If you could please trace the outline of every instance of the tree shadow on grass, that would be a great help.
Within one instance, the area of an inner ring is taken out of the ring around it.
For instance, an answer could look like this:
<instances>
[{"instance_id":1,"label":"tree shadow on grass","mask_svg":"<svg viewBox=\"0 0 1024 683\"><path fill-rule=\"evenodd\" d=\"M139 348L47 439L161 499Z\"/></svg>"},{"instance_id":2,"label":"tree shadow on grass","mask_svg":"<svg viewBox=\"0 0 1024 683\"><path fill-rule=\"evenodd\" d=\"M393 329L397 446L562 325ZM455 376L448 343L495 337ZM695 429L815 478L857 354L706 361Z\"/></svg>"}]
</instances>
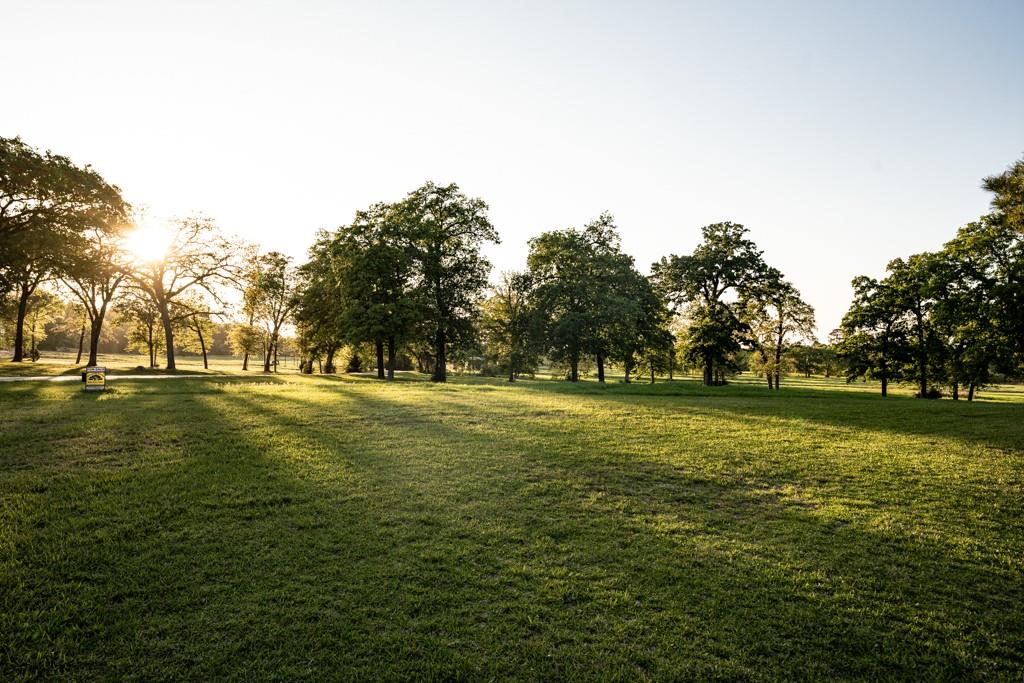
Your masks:
<instances>
[{"instance_id":1,"label":"tree shadow on grass","mask_svg":"<svg viewBox=\"0 0 1024 683\"><path fill-rule=\"evenodd\" d=\"M552 646L546 639L561 628L584 638L575 646L580 662L608 643L603 629L613 621L624 630L619 642L626 652L660 651L653 670L681 672L681 662L723 667L734 675L753 675L767 665L769 670L828 676L975 672L985 662L956 649L978 635L973 630L1012 624L1013 577L981 564L958 566L939 543L875 532L839 521L817 518L805 502L784 501L775 491L743 482L709 481L660 462L612 461L556 447L566 439L565 428L551 428L528 439L502 434L503 458L479 463L480 441L491 434L483 421L438 424L432 410L417 410L385 396L358 396L367 417L387 415L388 438L403 442L432 441L443 461L411 467L412 481L396 503L413 520L431 516L439 504L448 507L441 524L430 524L425 531L494 555L524 569L514 602L544 598L542 587L553 581L559 587L544 616L548 624L539 635L539 649ZM308 438L331 457L352 448L310 422ZM483 517L502 528L497 547L481 538L475 521ZM665 657L676 637L692 637L701 645L679 658ZM388 477L410 467L395 450L386 449ZM359 458L345 457L345 467L368 468L382 453L374 450ZM281 411L250 404L268 420L279 420ZM310 410L309 402L285 397L296 411ZM449 477L443 492L425 474ZM464 405L464 417L471 417L480 406ZM619 592L627 596L621 606L609 597ZM973 610L986 611L979 624ZM637 666L629 656L620 665ZM997 669L1006 665L1004 648Z\"/></svg>"},{"instance_id":2,"label":"tree shadow on grass","mask_svg":"<svg viewBox=\"0 0 1024 683\"><path fill-rule=\"evenodd\" d=\"M984 560L949 560L948 549L924 539L880 534L860 526L819 517L811 503L785 498L771 478L756 482L690 470L593 447L585 422L520 423L523 404L506 399L503 413L451 392L423 392L421 406L388 387L331 385L297 398L288 388L157 393L118 414L129 422L135 412L156 416L157 435L124 444L123 458L144 460L133 468L93 470L38 485L52 487L30 499L37 531L22 529L14 602L19 610L37 609L67 659L54 665L87 677L198 678L250 677L441 678L934 678L1007 674L1021 651L1015 575L995 572ZM27 629L11 647L40 645Z\"/></svg>"},{"instance_id":3,"label":"tree shadow on grass","mask_svg":"<svg viewBox=\"0 0 1024 683\"><path fill-rule=\"evenodd\" d=\"M900 396L882 397L864 393L812 388L784 388L776 393L749 386L705 387L691 385L682 391L672 385L634 386L621 385L595 389L587 387L580 391L546 382L522 383L521 390L556 395L581 394L627 405L670 406L675 403L743 417L775 418L808 424L818 424L858 430L882 431L894 434L959 440L1008 451L1024 452L1024 403L926 401Z\"/></svg>"}]
</instances>

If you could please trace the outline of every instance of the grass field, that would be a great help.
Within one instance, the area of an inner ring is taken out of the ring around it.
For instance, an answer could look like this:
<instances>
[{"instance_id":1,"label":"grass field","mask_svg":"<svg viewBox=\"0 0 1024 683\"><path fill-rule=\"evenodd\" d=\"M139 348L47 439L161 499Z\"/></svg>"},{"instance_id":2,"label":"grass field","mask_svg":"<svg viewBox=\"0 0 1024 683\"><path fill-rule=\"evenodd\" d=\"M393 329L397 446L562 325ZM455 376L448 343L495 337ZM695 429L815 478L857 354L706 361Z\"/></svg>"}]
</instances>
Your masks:
<instances>
[{"instance_id":1,"label":"grass field","mask_svg":"<svg viewBox=\"0 0 1024 683\"><path fill-rule=\"evenodd\" d=\"M1024 404L1013 390L990 392L974 404L877 397L869 388L802 379L774 395L749 381L707 390L694 382L636 385L527 381L511 387L497 380L462 378L443 386L411 379L388 386L368 378L251 374L163 382L120 380L102 395L86 394L73 384L11 383L0 387L0 678L144 679L716 679L1022 679L1024 630Z\"/></svg>"},{"instance_id":2,"label":"grass field","mask_svg":"<svg viewBox=\"0 0 1024 683\"><path fill-rule=\"evenodd\" d=\"M48 376L78 373L85 365L87 353L81 364L75 365L76 354L65 352L45 352L37 362L29 362L15 363L9 362L10 354L0 355L0 377L9 376ZM242 362L240 358L225 356L209 356L208 361L209 368L204 368L201 356L192 355L179 355L176 360L178 374L236 374L241 373ZM106 367L110 374L160 374L168 372L160 368L148 369L148 357L139 354L119 353L117 354L98 354L97 365ZM282 371L296 371L295 359L288 358L278 367ZM254 373L262 370L262 360L250 360L250 371ZM166 362L161 356L160 363Z\"/></svg>"}]
</instances>

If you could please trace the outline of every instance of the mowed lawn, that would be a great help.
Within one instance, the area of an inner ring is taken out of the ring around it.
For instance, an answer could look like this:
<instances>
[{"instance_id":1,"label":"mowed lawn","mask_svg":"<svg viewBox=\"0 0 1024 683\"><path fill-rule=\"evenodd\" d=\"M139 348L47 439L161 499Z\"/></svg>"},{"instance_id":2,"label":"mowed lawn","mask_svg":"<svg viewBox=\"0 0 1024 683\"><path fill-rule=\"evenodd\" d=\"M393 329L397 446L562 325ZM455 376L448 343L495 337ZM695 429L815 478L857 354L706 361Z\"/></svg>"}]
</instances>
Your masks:
<instances>
[{"instance_id":1,"label":"mowed lawn","mask_svg":"<svg viewBox=\"0 0 1024 683\"><path fill-rule=\"evenodd\" d=\"M103 395L86 395L73 383L0 384L0 679L441 679L1021 679L1024 659L1024 402L923 402L807 383L773 394L754 384L705 389L692 382L632 386L458 379L444 387L416 380L387 385L363 378L253 375L165 381L119 380Z\"/></svg>"}]
</instances>

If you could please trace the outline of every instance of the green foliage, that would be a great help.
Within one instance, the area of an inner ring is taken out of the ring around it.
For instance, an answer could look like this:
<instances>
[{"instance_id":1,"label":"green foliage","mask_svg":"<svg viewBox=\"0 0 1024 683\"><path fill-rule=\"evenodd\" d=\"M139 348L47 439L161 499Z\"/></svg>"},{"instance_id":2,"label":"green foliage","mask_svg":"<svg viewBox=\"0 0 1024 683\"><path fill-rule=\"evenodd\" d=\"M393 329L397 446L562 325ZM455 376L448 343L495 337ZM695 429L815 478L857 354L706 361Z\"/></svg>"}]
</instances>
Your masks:
<instances>
[{"instance_id":1,"label":"green foliage","mask_svg":"<svg viewBox=\"0 0 1024 683\"><path fill-rule=\"evenodd\" d=\"M97 252L97 235L106 236L123 225L129 209L117 187L109 184L89 166L79 167L63 156L38 152L17 138L0 138L0 292L16 290L20 300L15 323L15 360L21 360L25 305L41 282L69 274L85 277L83 271L90 271L89 279L95 279L96 265L83 266L84 259L90 254L98 260L109 252L109 236Z\"/></svg>"},{"instance_id":2,"label":"green foliage","mask_svg":"<svg viewBox=\"0 0 1024 683\"><path fill-rule=\"evenodd\" d=\"M481 330L488 360L512 383L520 374L535 372L542 350L542 318L538 308L533 278L527 273L506 272L501 275L498 283L491 288L492 295L481 303Z\"/></svg>"},{"instance_id":3,"label":"green foliage","mask_svg":"<svg viewBox=\"0 0 1024 683\"><path fill-rule=\"evenodd\" d=\"M298 268L298 291L294 317L297 329L300 352L311 370L313 359L331 356L343 345L345 338L343 319L344 308L336 263L338 259L335 233L320 231L310 249L308 261Z\"/></svg>"},{"instance_id":4,"label":"green foliage","mask_svg":"<svg viewBox=\"0 0 1024 683\"><path fill-rule=\"evenodd\" d=\"M739 361L743 328L741 324L728 307L720 305L710 305L698 303L688 308L685 315L687 323L685 330L680 339L680 357L685 367L702 368L704 385L708 386L724 384L726 377L743 369Z\"/></svg>"},{"instance_id":5,"label":"green foliage","mask_svg":"<svg viewBox=\"0 0 1024 683\"><path fill-rule=\"evenodd\" d=\"M841 324L842 337L838 345L839 354L845 359L849 379L865 376L880 381L882 395L886 395L889 382L903 379L903 369L909 355L908 345L909 329L898 294L887 279L880 281L864 276L853 279L854 299Z\"/></svg>"},{"instance_id":6,"label":"green foliage","mask_svg":"<svg viewBox=\"0 0 1024 683\"><path fill-rule=\"evenodd\" d=\"M331 246L333 258L332 267L337 286L335 305L339 307L339 324L347 341L352 344L367 342L390 345L391 350L415 334L426 312L426 292L417 287L418 275L417 251L413 242L412 228L404 221L408 217L395 205L377 204L364 211L359 211L351 225L339 229ZM393 368L388 367L388 375L393 379Z\"/></svg>"},{"instance_id":7,"label":"green foliage","mask_svg":"<svg viewBox=\"0 0 1024 683\"><path fill-rule=\"evenodd\" d=\"M769 267L760 281L746 288L739 303L739 309L747 341L753 351L754 362L759 372L767 377L769 387L780 388L786 356L795 342L814 339L815 318L813 308L803 300L799 291L793 284L785 280L780 271Z\"/></svg>"},{"instance_id":8,"label":"green foliage","mask_svg":"<svg viewBox=\"0 0 1024 683\"><path fill-rule=\"evenodd\" d=\"M991 206L998 211L997 215L1007 226L1024 233L1024 158L1017 161L1001 174L992 175L983 179L983 187L994 194Z\"/></svg>"},{"instance_id":9,"label":"green foliage","mask_svg":"<svg viewBox=\"0 0 1024 683\"><path fill-rule=\"evenodd\" d=\"M263 332L257 327L243 323L236 323L231 326L228 334L229 344L233 353L239 356L246 354L254 355L262 351Z\"/></svg>"},{"instance_id":10,"label":"green foliage","mask_svg":"<svg viewBox=\"0 0 1024 683\"><path fill-rule=\"evenodd\" d=\"M581 230L572 228L546 232L531 240L527 264L530 275L536 284L537 305L545 317L544 326L549 355L553 361L569 366L569 380L578 380L582 357L589 354L597 358L599 379L606 360L618 360L628 367L636 366L638 353L665 343L667 314L649 282L636 271L632 258L622 252L618 233L612 215L605 213Z\"/></svg>"},{"instance_id":11,"label":"green foliage","mask_svg":"<svg viewBox=\"0 0 1024 683\"><path fill-rule=\"evenodd\" d=\"M740 347L738 339L747 332L747 325L742 321L738 305L725 297L731 295L742 301L751 299L755 289L773 274L763 261L760 250L746 237L748 230L740 224L725 222L705 226L702 230L703 240L691 255L678 256L672 255L652 265L653 278L660 292L676 305L688 307L687 317L690 325L682 350L684 362L702 365L705 385L719 384L724 375L736 369L736 354ZM720 366L724 372L715 371Z\"/></svg>"},{"instance_id":12,"label":"green foliage","mask_svg":"<svg viewBox=\"0 0 1024 683\"><path fill-rule=\"evenodd\" d=\"M289 321L293 311L300 302L299 292L301 277L291 263L291 259L279 252L272 251L264 254L253 254L245 269L246 285L243 296L243 303L251 324L256 321L264 326L267 347L264 356L264 371L269 372L273 363L277 356L279 340L282 327Z\"/></svg>"},{"instance_id":13,"label":"green foliage","mask_svg":"<svg viewBox=\"0 0 1024 683\"><path fill-rule=\"evenodd\" d=\"M863 375L891 380L915 380L919 396L933 396L940 387L948 387L957 398L961 386L967 386L969 399L997 370L1010 374L1019 374L1024 324L1024 236L996 214L965 226L940 252L920 254L890 262L888 276L879 283L866 277L854 280L855 298L842 326L843 338L839 346L851 377Z\"/></svg>"},{"instance_id":14,"label":"green foliage","mask_svg":"<svg viewBox=\"0 0 1024 683\"><path fill-rule=\"evenodd\" d=\"M449 344L470 345L475 339L475 323L491 266L480 251L486 242L500 242L498 234L487 217L488 206L482 199L467 197L456 184L439 185L429 182L412 192L396 208L415 255L418 285L422 303L422 318L433 340L434 352L433 380L442 382L446 380L447 367L446 354Z\"/></svg>"},{"instance_id":15,"label":"green foliage","mask_svg":"<svg viewBox=\"0 0 1024 683\"><path fill-rule=\"evenodd\" d=\"M28 299L27 313L24 320L25 332L26 355L30 355L35 360L38 356L38 345L47 339L47 329L50 324L60 319L64 312L64 302L53 292L46 289L37 289Z\"/></svg>"}]
</instances>

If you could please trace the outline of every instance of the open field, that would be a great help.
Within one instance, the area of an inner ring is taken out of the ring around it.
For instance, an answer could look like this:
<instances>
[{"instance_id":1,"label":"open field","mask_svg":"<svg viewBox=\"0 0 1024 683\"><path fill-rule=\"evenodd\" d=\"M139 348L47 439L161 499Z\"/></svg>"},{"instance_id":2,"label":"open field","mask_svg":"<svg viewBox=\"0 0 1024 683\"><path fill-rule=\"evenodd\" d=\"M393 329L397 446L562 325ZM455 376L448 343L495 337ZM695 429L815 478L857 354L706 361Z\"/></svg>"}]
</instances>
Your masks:
<instances>
[{"instance_id":1,"label":"open field","mask_svg":"<svg viewBox=\"0 0 1024 683\"><path fill-rule=\"evenodd\" d=\"M989 392L976 404L879 398L865 387L796 379L775 395L748 381L708 390L693 382L635 385L530 381L510 387L497 380L461 378L446 387L409 379L389 386L366 378L283 375L255 373L175 382L120 381L102 395L86 395L73 385L16 382L0 388L0 679L71 676L77 679L433 678L1020 679L1024 639L1024 407L1018 391Z\"/></svg>"},{"instance_id":2,"label":"open field","mask_svg":"<svg viewBox=\"0 0 1024 683\"><path fill-rule=\"evenodd\" d=\"M86 353L81 364L74 364L76 354L65 352L45 352L36 363L27 361L20 363L9 362L10 354L0 354L0 377L9 376L42 376L68 374L76 374L85 367ZM241 374L242 359L229 356L210 356L208 360L209 368L204 370L201 356L181 354L177 358L177 374ZM165 373L162 368L147 368L148 359L145 355L126 353L98 354L97 364L108 368L109 374ZM262 371L261 360L250 361L250 373L257 374ZM283 371L294 371L296 367L294 359L288 359L287 363L282 363L279 369ZM161 357L159 362L162 364L166 361Z\"/></svg>"}]
</instances>

